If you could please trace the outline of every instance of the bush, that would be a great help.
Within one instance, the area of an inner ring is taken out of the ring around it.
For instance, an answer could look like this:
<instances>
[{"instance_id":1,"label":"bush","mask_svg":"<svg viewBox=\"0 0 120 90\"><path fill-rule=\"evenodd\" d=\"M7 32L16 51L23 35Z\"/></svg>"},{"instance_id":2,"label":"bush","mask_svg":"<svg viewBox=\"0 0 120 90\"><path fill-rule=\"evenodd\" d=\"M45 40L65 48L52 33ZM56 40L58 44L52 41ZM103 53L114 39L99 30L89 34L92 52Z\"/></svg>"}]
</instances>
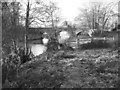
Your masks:
<instances>
[{"instance_id":1,"label":"bush","mask_svg":"<svg viewBox=\"0 0 120 90\"><path fill-rule=\"evenodd\" d=\"M18 69L19 69L21 64L26 62L29 61L29 56L28 55L25 57L24 53L20 53L23 51L20 49L14 48L17 47L13 45L13 46L6 48L10 51L6 54L8 55L4 55L2 58L2 78L3 88L4 86L4 85L6 82L7 79L8 81L12 82L17 79L18 73ZM3 53L5 54L7 53Z\"/></svg>"},{"instance_id":2,"label":"bush","mask_svg":"<svg viewBox=\"0 0 120 90\"><path fill-rule=\"evenodd\" d=\"M11 56L13 57L9 56L9 57L4 59L5 62L7 63L3 63L3 69L2 67L3 71L3 88L6 88L6 85L9 81L9 85L8 88L16 88L20 89L25 88L60 88L60 87L63 83L65 80L65 76L63 68L63 64L58 62L60 61L59 60L55 60L54 57L50 57L48 61L45 57L47 56L42 55L42 56L37 58L36 57L37 61L29 63L24 64L19 66L18 68L17 65L17 64L12 61L15 61L20 57L16 56ZM6 80L7 78L8 82L6 82Z\"/></svg>"},{"instance_id":3,"label":"bush","mask_svg":"<svg viewBox=\"0 0 120 90\"><path fill-rule=\"evenodd\" d=\"M85 44L83 44L79 47L82 49L94 49L107 48L111 47L112 46L108 43L102 40L96 40L98 41L93 41L89 43Z\"/></svg>"},{"instance_id":4,"label":"bush","mask_svg":"<svg viewBox=\"0 0 120 90\"><path fill-rule=\"evenodd\" d=\"M17 75L17 71L19 66L19 60L20 60L18 56L14 56L14 57L10 55L10 56L7 57L3 59L2 70L2 82L4 86L4 84L6 79L10 81L11 82L15 80Z\"/></svg>"}]
</instances>

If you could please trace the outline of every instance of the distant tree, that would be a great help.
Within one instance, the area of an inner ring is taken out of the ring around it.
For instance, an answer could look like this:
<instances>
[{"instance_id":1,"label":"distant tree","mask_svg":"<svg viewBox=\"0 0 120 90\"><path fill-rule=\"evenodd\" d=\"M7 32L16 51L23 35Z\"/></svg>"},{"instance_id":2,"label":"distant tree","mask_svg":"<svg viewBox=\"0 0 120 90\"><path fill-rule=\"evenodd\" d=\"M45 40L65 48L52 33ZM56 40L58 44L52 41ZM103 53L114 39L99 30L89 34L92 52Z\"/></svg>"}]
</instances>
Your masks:
<instances>
[{"instance_id":1,"label":"distant tree","mask_svg":"<svg viewBox=\"0 0 120 90\"><path fill-rule=\"evenodd\" d=\"M12 1L14 2L11 2L11 6L12 18L11 16L13 26L19 25L19 16L20 12L19 14L20 7L21 6L19 1L18 3L16 0L15 0Z\"/></svg>"},{"instance_id":2,"label":"distant tree","mask_svg":"<svg viewBox=\"0 0 120 90\"><path fill-rule=\"evenodd\" d=\"M23 3L26 7L26 11L27 12L21 11L25 13L23 14L21 14L22 19L22 23L24 20L25 24L24 23L26 30L26 35L28 31L29 26L30 27L34 27L35 26L40 27L44 26L45 27L51 27L55 30L56 30L55 28L60 19L59 15L57 15L57 13L59 9L56 5L56 4L52 2L46 3L44 2L46 1L38 0L35 1L27 0L27 3ZM26 37L27 39L27 36ZM26 45L25 46L26 48Z\"/></svg>"},{"instance_id":3,"label":"distant tree","mask_svg":"<svg viewBox=\"0 0 120 90\"><path fill-rule=\"evenodd\" d=\"M34 0L36 1L29 0L29 6L28 8L28 3L23 3L23 6L24 4L27 8L26 7L26 12L23 11L24 10L23 8L22 13L23 13L25 14L21 14L21 22L22 22L24 23L25 21L25 26L30 27L52 27L55 31L56 33L57 28L56 30L57 25L60 20L59 8L57 7L56 3L52 2L50 2L46 3L45 1L41 0ZM29 13L29 17L28 15Z\"/></svg>"},{"instance_id":4,"label":"distant tree","mask_svg":"<svg viewBox=\"0 0 120 90\"><path fill-rule=\"evenodd\" d=\"M38 7L35 7L34 9L36 16L35 14L34 21L39 23L43 23L44 26L48 26L53 27L53 28L57 26L57 25L60 20L60 15L58 15L59 13L59 9L56 4L57 3L50 2L47 4L41 1L38 1L36 2Z\"/></svg>"},{"instance_id":5,"label":"distant tree","mask_svg":"<svg viewBox=\"0 0 120 90\"><path fill-rule=\"evenodd\" d=\"M18 35L20 35L20 33L18 34L19 31L16 29L19 25L19 15L20 3L15 1L15 0L12 2L2 2L2 35L3 45L4 43L8 44L6 43L11 42L11 39L17 39Z\"/></svg>"},{"instance_id":6,"label":"distant tree","mask_svg":"<svg viewBox=\"0 0 120 90\"><path fill-rule=\"evenodd\" d=\"M80 14L77 18L76 16L76 21L80 22L82 25L82 26L87 27L90 29L97 29L104 30L112 19L112 17L115 13L113 9L117 4L112 2L112 3L105 4L101 2L93 2L95 3L91 3L90 2L89 7L82 9Z\"/></svg>"}]
</instances>

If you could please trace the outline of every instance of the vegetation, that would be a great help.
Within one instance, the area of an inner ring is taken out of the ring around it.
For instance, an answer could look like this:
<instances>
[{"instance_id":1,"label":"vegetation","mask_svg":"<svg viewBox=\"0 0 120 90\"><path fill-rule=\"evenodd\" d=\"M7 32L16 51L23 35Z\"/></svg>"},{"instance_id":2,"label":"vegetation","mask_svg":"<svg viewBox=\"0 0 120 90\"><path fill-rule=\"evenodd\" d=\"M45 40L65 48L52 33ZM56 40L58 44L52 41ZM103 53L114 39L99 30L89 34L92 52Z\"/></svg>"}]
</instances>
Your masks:
<instances>
[{"instance_id":1,"label":"vegetation","mask_svg":"<svg viewBox=\"0 0 120 90\"><path fill-rule=\"evenodd\" d=\"M119 87L119 71L120 64L118 54L118 50L114 50L107 48L109 49L96 49L86 50L88 49L73 51L67 51L61 50L53 52L47 52L38 57L34 58L31 59L33 60L28 61L25 63L21 64L22 59L19 54L20 53L13 53L13 52L6 57L2 59L2 66L3 76L2 78L3 88L17 88L21 89L28 88L94 88L98 87L107 88L114 88Z\"/></svg>"},{"instance_id":2,"label":"vegetation","mask_svg":"<svg viewBox=\"0 0 120 90\"><path fill-rule=\"evenodd\" d=\"M39 56L35 57L33 57L29 54L26 55L24 46L18 48L15 43L13 44L14 41L24 41L24 37L27 32L28 28L32 25L33 21L36 25L36 20L39 20L44 26L48 26L50 25L53 29L59 21L59 16L55 15L55 13L57 9L56 5L52 2L48 5L40 1L35 2L34 5L38 5L40 7L36 7L31 9L30 6L31 5L29 0L28 0L27 5L27 10L24 15L21 15L20 10L22 10L21 7L21 3L15 1L13 2L2 2L2 12L3 10L2 17L3 30L2 35L3 33L2 40L2 53L3 55L1 60L2 66L2 81L3 89L8 88L15 88L19 89L30 88L102 88L116 88L120 87L120 76L119 78L120 70L120 63L118 53L120 51L118 47L110 49L113 44L103 41L93 41L90 43L81 45L80 48L76 49L76 50L70 47L66 44L61 46L63 48L59 49L58 48L59 44L57 41L53 42L57 39L51 39L51 43L48 44L48 48L47 52L44 53ZM65 21L66 27L67 25L72 32L72 26L68 25L68 22ZM114 12L106 13L107 8L105 8L105 13L101 14L108 14L107 15L109 19L109 15ZM95 22L91 21L93 28ZM91 11L87 14L94 15ZM102 25L105 26L107 22L102 23ZM104 21L108 20L104 16ZM34 14L39 15L34 17L33 18ZM42 17L37 18L35 18L39 16ZM83 17L86 18L90 18L88 17ZM84 21L87 22L88 24L88 21ZM42 26L41 24L38 25ZM92 11L94 11L93 8ZM26 21L25 23L23 22Z\"/></svg>"},{"instance_id":3,"label":"vegetation","mask_svg":"<svg viewBox=\"0 0 120 90\"><path fill-rule=\"evenodd\" d=\"M76 23L78 23L78 26L81 28L93 29L97 29L99 31L97 32L101 32L98 34L102 34L103 31L106 30L116 27L117 22L118 24L117 20L119 19L117 19L119 16L118 12L115 12L115 8L117 8L118 4L118 2L112 2L108 3L100 2L90 2L92 3L88 3L87 2L86 7L80 9L80 14L76 17L75 21L76 19Z\"/></svg>"}]
</instances>

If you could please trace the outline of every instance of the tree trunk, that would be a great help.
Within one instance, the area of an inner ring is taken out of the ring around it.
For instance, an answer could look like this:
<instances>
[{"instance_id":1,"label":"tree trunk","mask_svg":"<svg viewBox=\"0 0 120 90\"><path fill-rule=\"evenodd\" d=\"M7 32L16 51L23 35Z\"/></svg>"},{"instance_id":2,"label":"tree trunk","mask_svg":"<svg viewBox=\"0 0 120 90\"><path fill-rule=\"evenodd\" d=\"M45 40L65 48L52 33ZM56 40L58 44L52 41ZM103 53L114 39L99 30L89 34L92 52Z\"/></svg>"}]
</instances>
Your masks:
<instances>
[{"instance_id":1,"label":"tree trunk","mask_svg":"<svg viewBox=\"0 0 120 90\"><path fill-rule=\"evenodd\" d=\"M93 26L93 30L94 28L94 8L93 11L93 24L92 22Z\"/></svg>"},{"instance_id":2,"label":"tree trunk","mask_svg":"<svg viewBox=\"0 0 120 90\"><path fill-rule=\"evenodd\" d=\"M29 26L29 10L30 12L29 0L28 0L27 4L28 2L27 6L26 13L26 21L25 25L26 29L25 34L25 55L27 55L27 39Z\"/></svg>"}]
</instances>

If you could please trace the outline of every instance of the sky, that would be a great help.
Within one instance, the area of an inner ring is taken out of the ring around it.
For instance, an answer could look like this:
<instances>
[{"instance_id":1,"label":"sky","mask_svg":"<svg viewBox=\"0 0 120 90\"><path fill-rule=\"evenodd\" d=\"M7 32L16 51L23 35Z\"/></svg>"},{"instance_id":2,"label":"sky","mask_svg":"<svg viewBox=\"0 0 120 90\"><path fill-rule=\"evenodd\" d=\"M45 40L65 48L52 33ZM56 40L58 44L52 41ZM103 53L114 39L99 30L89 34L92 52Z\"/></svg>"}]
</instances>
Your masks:
<instances>
[{"instance_id":1,"label":"sky","mask_svg":"<svg viewBox=\"0 0 120 90\"><path fill-rule=\"evenodd\" d=\"M49 1L55 2L60 9L60 16L62 17L62 21L68 21L72 23L74 23L75 16L76 17L79 15L80 11L81 8L85 8L87 5L88 4L91 2L106 2L104 3L115 2L120 1L120 0L51 0ZM28 0L20 0L20 1L24 2ZM42 0L46 2L50 0ZM32 0L30 1L34 1L36 0Z\"/></svg>"},{"instance_id":2,"label":"sky","mask_svg":"<svg viewBox=\"0 0 120 90\"><path fill-rule=\"evenodd\" d=\"M85 7L87 3L92 2L105 2L106 3L111 2L115 2L119 0L52 0L50 1L56 2L61 11L61 15L65 20L73 22L71 21L74 21L74 19L79 13L80 12L79 9Z\"/></svg>"}]
</instances>

